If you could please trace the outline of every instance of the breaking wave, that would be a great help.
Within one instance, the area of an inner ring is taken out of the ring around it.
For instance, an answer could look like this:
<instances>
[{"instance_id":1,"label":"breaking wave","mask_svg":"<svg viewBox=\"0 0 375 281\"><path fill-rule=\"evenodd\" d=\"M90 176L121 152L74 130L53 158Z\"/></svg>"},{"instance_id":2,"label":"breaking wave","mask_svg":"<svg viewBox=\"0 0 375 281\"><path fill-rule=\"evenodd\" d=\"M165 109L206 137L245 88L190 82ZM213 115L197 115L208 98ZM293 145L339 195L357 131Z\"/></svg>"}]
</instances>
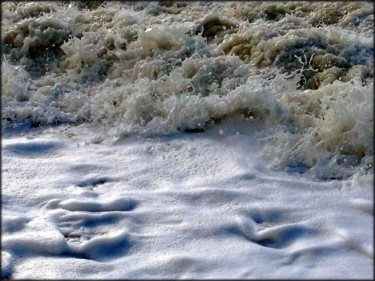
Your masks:
<instances>
[{"instance_id":1,"label":"breaking wave","mask_svg":"<svg viewBox=\"0 0 375 281\"><path fill-rule=\"evenodd\" d=\"M79 2L2 2L2 127L5 131L25 123L35 127L62 124L94 124L109 136L121 136L131 134L165 134L177 131L202 131L229 116L264 121L264 130L259 133L259 139L266 141L265 154L277 169L307 174L319 179L340 179L372 173L373 159L373 97L374 63L373 52L374 10L371 2L281 2L277 3L235 2L111 2L93 1L89 3Z\"/></svg>"}]
</instances>

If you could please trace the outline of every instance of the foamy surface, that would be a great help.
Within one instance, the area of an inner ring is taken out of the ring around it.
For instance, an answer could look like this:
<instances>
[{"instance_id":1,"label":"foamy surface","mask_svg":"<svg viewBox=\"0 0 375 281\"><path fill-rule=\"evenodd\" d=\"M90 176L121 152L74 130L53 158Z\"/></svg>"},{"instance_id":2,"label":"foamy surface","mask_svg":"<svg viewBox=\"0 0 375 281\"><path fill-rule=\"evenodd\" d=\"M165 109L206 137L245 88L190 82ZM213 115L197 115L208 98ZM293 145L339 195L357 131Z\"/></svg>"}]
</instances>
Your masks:
<instances>
[{"instance_id":1,"label":"foamy surface","mask_svg":"<svg viewBox=\"0 0 375 281\"><path fill-rule=\"evenodd\" d=\"M373 278L373 5L369 2L278 2L272 3L238 2L103 2L89 4L54 2L2 2L2 278L21 279L218 278Z\"/></svg>"}]
</instances>

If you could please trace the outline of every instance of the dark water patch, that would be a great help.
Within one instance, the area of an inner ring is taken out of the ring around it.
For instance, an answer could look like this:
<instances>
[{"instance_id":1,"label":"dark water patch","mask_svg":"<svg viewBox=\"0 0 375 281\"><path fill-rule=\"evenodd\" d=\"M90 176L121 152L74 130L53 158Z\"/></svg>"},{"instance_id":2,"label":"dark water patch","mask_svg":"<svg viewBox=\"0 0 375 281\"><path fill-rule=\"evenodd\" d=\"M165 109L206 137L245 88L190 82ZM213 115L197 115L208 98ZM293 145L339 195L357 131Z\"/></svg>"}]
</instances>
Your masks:
<instances>
[{"instance_id":1,"label":"dark water patch","mask_svg":"<svg viewBox=\"0 0 375 281\"><path fill-rule=\"evenodd\" d=\"M77 7L78 9L82 10L86 9L90 10L94 10L98 8L103 4L106 2L104 1L75 1L74 3ZM68 0L67 2L69 2Z\"/></svg>"},{"instance_id":2,"label":"dark water patch","mask_svg":"<svg viewBox=\"0 0 375 281\"><path fill-rule=\"evenodd\" d=\"M77 164L72 166L67 169L69 172L81 174L88 174L92 172L96 172L109 169L108 167L103 165L89 164L81 163L83 164ZM109 180L109 179L104 177L103 179L102 177L103 183ZM82 181L81 183L83 183Z\"/></svg>"},{"instance_id":3,"label":"dark water patch","mask_svg":"<svg viewBox=\"0 0 375 281\"><path fill-rule=\"evenodd\" d=\"M254 174L256 173L252 173L248 172L249 173L245 173L235 176L234 176L230 179L237 181L250 181L255 179L258 177Z\"/></svg>"},{"instance_id":4,"label":"dark water patch","mask_svg":"<svg viewBox=\"0 0 375 281\"><path fill-rule=\"evenodd\" d=\"M201 128L197 127L199 128L178 128L179 131L181 131L189 133L201 133L205 131L205 128Z\"/></svg>"},{"instance_id":5,"label":"dark water patch","mask_svg":"<svg viewBox=\"0 0 375 281\"><path fill-rule=\"evenodd\" d=\"M101 177L97 178L94 178L85 180L78 183L77 182L77 186L81 187L85 187L92 186L101 185L107 182L111 181L111 178L105 177Z\"/></svg>"},{"instance_id":6,"label":"dark water patch","mask_svg":"<svg viewBox=\"0 0 375 281\"><path fill-rule=\"evenodd\" d=\"M50 154L51 152L55 152L59 149L61 148L61 144L57 144L52 142L44 142L39 143L24 143L8 145L5 146L4 149L8 150L13 153L22 156L45 156L46 154Z\"/></svg>"},{"instance_id":7,"label":"dark water patch","mask_svg":"<svg viewBox=\"0 0 375 281\"><path fill-rule=\"evenodd\" d=\"M218 38L221 38L226 34L234 33L237 25L232 21L218 15L210 15L205 18L201 23L201 28L197 30L202 32L202 36L206 38L211 42L214 38L217 42Z\"/></svg>"},{"instance_id":8,"label":"dark water patch","mask_svg":"<svg viewBox=\"0 0 375 281\"><path fill-rule=\"evenodd\" d=\"M2 46L5 57L14 64L19 65L23 65L31 77L35 79L40 77L53 70L59 68L59 62L63 59L64 53L60 47L62 44L72 36L73 32L66 28L62 22L44 19L44 20L28 19L14 26L14 27L4 34L2 38Z\"/></svg>"},{"instance_id":9,"label":"dark water patch","mask_svg":"<svg viewBox=\"0 0 375 281\"><path fill-rule=\"evenodd\" d=\"M275 4L271 4L267 6L264 11L265 17L268 20L272 20L277 21L283 18L284 17L287 10L286 8L280 5Z\"/></svg>"},{"instance_id":10,"label":"dark water patch","mask_svg":"<svg viewBox=\"0 0 375 281\"><path fill-rule=\"evenodd\" d=\"M282 221L282 220L284 216L281 210L263 209L254 209L249 215L250 217L255 223L260 224L266 223L269 224L274 224L279 222Z\"/></svg>"},{"instance_id":11,"label":"dark water patch","mask_svg":"<svg viewBox=\"0 0 375 281\"><path fill-rule=\"evenodd\" d=\"M290 162L285 166L284 171L291 174L295 173L302 174L309 170L311 167L302 162L292 162L294 161Z\"/></svg>"}]
</instances>

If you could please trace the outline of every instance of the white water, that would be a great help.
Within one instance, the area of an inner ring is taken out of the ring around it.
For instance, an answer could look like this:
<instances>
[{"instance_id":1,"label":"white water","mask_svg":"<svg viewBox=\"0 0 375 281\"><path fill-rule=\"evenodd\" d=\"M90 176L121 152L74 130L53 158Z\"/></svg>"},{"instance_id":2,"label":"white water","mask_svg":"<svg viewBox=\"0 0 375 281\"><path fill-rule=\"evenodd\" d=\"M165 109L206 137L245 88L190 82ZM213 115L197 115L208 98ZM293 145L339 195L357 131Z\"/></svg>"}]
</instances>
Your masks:
<instances>
[{"instance_id":1,"label":"white water","mask_svg":"<svg viewBox=\"0 0 375 281\"><path fill-rule=\"evenodd\" d=\"M65 4L57 2L20 3L4 2L2 6L2 125L2 276L10 279L45 278L69 279L114 278L373 278L373 7L369 2L347 3L331 3L179 2L169 7L156 2L124 3L110 2L84 9L84 4Z\"/></svg>"}]
</instances>

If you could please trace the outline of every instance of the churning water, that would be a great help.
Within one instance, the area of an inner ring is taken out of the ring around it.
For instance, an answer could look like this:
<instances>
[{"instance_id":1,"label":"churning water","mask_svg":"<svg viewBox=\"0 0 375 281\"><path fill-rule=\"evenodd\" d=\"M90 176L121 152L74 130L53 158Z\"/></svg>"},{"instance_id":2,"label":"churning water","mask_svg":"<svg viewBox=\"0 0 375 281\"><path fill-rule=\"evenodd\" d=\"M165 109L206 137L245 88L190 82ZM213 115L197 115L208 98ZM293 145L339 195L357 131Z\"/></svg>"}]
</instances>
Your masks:
<instances>
[{"instance_id":1,"label":"churning water","mask_svg":"<svg viewBox=\"0 0 375 281\"><path fill-rule=\"evenodd\" d=\"M203 2L174 1L152 2L60 2L2 2L2 122L3 132L21 125L38 126L60 125L71 126L95 126L104 137L123 136L131 134L166 134L178 131L203 131L226 118L257 119L263 121L264 129L259 131L259 138L266 142L264 154L277 169L308 174L317 179L340 179L372 173L373 159L373 104L374 58L373 54L374 8L372 2Z\"/></svg>"}]
</instances>

